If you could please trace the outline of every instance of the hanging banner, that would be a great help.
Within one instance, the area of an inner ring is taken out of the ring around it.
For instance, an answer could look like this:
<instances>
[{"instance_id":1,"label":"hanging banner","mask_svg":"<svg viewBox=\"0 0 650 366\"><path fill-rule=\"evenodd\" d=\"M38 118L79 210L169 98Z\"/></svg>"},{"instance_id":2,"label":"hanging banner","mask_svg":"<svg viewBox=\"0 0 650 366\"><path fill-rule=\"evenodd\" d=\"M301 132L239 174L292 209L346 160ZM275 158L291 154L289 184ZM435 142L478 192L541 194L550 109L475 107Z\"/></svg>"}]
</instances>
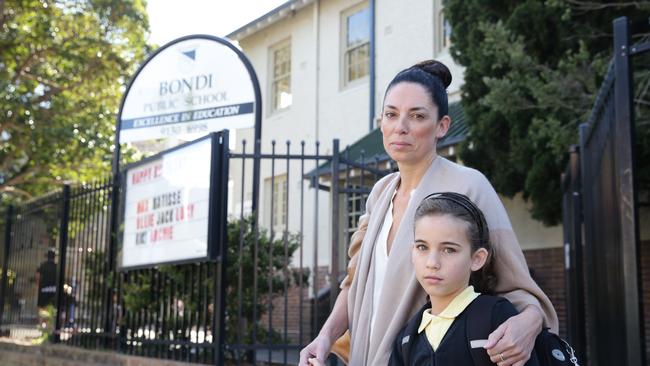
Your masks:
<instances>
[{"instance_id":1,"label":"hanging banner","mask_svg":"<svg viewBox=\"0 0 650 366\"><path fill-rule=\"evenodd\" d=\"M123 230L121 252L121 269L143 267L165 263L174 263L207 259L210 254L208 235L210 215L210 196L213 149L213 139L208 137L179 147L127 167L125 174L125 195L123 215Z\"/></svg>"},{"instance_id":2,"label":"hanging banner","mask_svg":"<svg viewBox=\"0 0 650 366\"><path fill-rule=\"evenodd\" d=\"M260 128L256 125L255 104L256 95L255 88L257 80L250 64L243 54L227 41L216 37L201 35L180 38L162 47L145 62L136 74L125 93L118 121L118 142L122 143L163 138L174 138L188 141L215 131L253 127Z\"/></svg>"}]
</instances>

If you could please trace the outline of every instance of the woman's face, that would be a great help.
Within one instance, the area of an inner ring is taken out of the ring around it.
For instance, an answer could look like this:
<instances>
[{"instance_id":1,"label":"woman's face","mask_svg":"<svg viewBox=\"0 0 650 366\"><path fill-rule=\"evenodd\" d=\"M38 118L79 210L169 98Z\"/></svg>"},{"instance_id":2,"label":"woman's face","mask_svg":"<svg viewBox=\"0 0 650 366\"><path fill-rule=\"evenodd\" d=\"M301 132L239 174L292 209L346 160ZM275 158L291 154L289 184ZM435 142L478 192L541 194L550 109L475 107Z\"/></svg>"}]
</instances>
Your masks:
<instances>
[{"instance_id":1,"label":"woman's face","mask_svg":"<svg viewBox=\"0 0 650 366\"><path fill-rule=\"evenodd\" d=\"M450 121L448 116L444 116L440 121L437 120L438 114L438 108L433 102L424 87L416 83L402 82L391 87L385 97L381 122L384 148L391 158L399 163L408 164L429 163L435 154L437 140L446 134Z\"/></svg>"}]
</instances>

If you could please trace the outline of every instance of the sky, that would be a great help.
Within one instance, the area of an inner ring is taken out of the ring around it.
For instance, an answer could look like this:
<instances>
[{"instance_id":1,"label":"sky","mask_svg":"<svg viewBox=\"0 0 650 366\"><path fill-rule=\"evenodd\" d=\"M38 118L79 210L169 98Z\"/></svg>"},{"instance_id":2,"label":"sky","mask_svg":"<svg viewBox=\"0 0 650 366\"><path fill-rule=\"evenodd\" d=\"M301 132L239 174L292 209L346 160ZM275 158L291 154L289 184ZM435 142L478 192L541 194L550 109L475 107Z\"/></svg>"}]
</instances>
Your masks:
<instances>
[{"instance_id":1,"label":"sky","mask_svg":"<svg viewBox=\"0 0 650 366\"><path fill-rule=\"evenodd\" d=\"M149 43L161 46L179 37L192 34L208 34L222 37L228 34L282 4L288 0L185 0L181 1L175 0L147 0L147 9L150 25L150 35L148 39Z\"/></svg>"}]
</instances>

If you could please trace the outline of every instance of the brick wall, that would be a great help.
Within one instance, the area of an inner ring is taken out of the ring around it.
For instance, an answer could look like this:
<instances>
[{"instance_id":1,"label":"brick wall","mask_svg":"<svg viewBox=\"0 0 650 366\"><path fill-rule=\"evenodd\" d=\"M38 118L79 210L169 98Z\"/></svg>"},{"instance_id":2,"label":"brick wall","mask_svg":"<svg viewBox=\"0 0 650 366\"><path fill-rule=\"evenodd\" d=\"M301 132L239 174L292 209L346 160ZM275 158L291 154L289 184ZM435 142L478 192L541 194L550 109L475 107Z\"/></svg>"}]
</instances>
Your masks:
<instances>
[{"instance_id":1,"label":"brick wall","mask_svg":"<svg viewBox=\"0 0 650 366\"><path fill-rule=\"evenodd\" d=\"M286 334L288 341L298 344L305 344L310 342L313 337L312 328L313 328L312 319L313 309L312 305L313 291L312 286L306 286L302 290L296 286L287 288L286 305L284 294L281 294L273 299L272 305L271 320L272 328L284 338L285 318L286 313L287 334ZM329 266L320 266L318 269L317 284L318 292L329 287ZM265 313L260 319L260 323L262 327L267 328L269 323L268 308L264 308ZM311 285L314 278L312 275L309 280ZM301 300L301 292L302 294L302 303Z\"/></svg>"},{"instance_id":2,"label":"brick wall","mask_svg":"<svg viewBox=\"0 0 650 366\"><path fill-rule=\"evenodd\" d=\"M308 343L311 338L311 315L312 313L310 295L311 290L307 288L302 289L302 313L300 312L301 304L300 289L297 287L293 287L287 290L286 303L286 314L285 313L285 299L284 295L274 298L272 305L272 313L271 321L273 329L284 339L285 315L286 315L287 332L287 339L292 343L301 343L300 335L302 331L302 343ZM268 328L269 321L268 308L264 308L265 313L260 320L260 325L264 328ZM302 330L300 326L302 323Z\"/></svg>"},{"instance_id":3,"label":"brick wall","mask_svg":"<svg viewBox=\"0 0 650 366\"><path fill-rule=\"evenodd\" d=\"M550 299L558 315L559 321L559 332L561 337L566 337L566 308L565 285L564 260L564 251L562 247L557 248L530 250L525 250L524 252L532 277Z\"/></svg>"}]
</instances>

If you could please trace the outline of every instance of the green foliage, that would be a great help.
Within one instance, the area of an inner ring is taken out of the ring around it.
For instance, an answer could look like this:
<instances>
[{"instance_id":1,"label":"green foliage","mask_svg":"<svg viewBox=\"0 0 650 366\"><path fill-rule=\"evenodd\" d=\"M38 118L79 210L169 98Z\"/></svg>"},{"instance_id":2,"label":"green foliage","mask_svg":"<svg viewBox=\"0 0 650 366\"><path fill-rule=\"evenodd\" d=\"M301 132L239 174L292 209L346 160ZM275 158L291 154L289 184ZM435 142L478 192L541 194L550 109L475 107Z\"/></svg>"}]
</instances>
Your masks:
<instances>
[{"instance_id":1,"label":"green foliage","mask_svg":"<svg viewBox=\"0 0 650 366\"><path fill-rule=\"evenodd\" d=\"M103 249L85 253L82 260L84 265L83 278L86 288L84 295L85 302L94 308L99 308L104 301L105 291L106 287L111 285L112 274L106 275L107 256Z\"/></svg>"},{"instance_id":2,"label":"green foliage","mask_svg":"<svg viewBox=\"0 0 650 366\"><path fill-rule=\"evenodd\" d=\"M301 274L298 270L290 268L291 259L294 253L299 247L299 236L284 232L283 237L272 240L266 231L260 229L257 244L257 266L255 266L255 235L252 218L248 217L243 220L234 220L228 223L227 233L228 239L228 264L226 272L227 280L229 284L226 293L226 326L229 343L252 343L253 321L253 308L256 303L258 319L267 313L269 301L283 293L285 280L288 288L299 283L301 279ZM268 324L257 323L257 336L258 342L266 342L268 336L267 332ZM308 285L309 271L303 270L302 277L302 284L305 289ZM254 275L257 270L257 303L254 302ZM241 310L239 306L238 280L242 279ZM243 339L237 342L235 329L242 329ZM272 334L271 342L279 341L277 334ZM240 310L242 315L242 322L238 325L238 316Z\"/></svg>"},{"instance_id":3,"label":"green foliage","mask_svg":"<svg viewBox=\"0 0 650 366\"><path fill-rule=\"evenodd\" d=\"M49 305L44 308L38 310L39 323L39 327L42 333L40 337L32 340L31 344L38 345L48 342L54 341L54 326L56 313L56 309L54 305Z\"/></svg>"},{"instance_id":4,"label":"green foliage","mask_svg":"<svg viewBox=\"0 0 650 366\"><path fill-rule=\"evenodd\" d=\"M35 196L51 190L64 180L86 181L109 172L116 116L125 83L148 51L145 40L148 25L144 0L104 0L82 1L56 0L9 0L0 4L0 192L4 201Z\"/></svg>"},{"instance_id":5,"label":"green foliage","mask_svg":"<svg viewBox=\"0 0 650 366\"><path fill-rule=\"evenodd\" d=\"M612 3L605 6L591 2L551 0L499 1L480 2L476 1L445 0L445 11L452 25L452 54L455 60L465 67L465 82L462 88L462 102L466 112L470 133L461 149L460 156L466 164L475 167L485 173L499 192L508 196L521 192L532 204L531 212L533 217L549 225L558 223L561 216L560 174L565 167L569 145L577 142L578 124L586 121L612 55L612 19L626 14L633 22L647 16L650 3Z\"/></svg>"}]
</instances>

